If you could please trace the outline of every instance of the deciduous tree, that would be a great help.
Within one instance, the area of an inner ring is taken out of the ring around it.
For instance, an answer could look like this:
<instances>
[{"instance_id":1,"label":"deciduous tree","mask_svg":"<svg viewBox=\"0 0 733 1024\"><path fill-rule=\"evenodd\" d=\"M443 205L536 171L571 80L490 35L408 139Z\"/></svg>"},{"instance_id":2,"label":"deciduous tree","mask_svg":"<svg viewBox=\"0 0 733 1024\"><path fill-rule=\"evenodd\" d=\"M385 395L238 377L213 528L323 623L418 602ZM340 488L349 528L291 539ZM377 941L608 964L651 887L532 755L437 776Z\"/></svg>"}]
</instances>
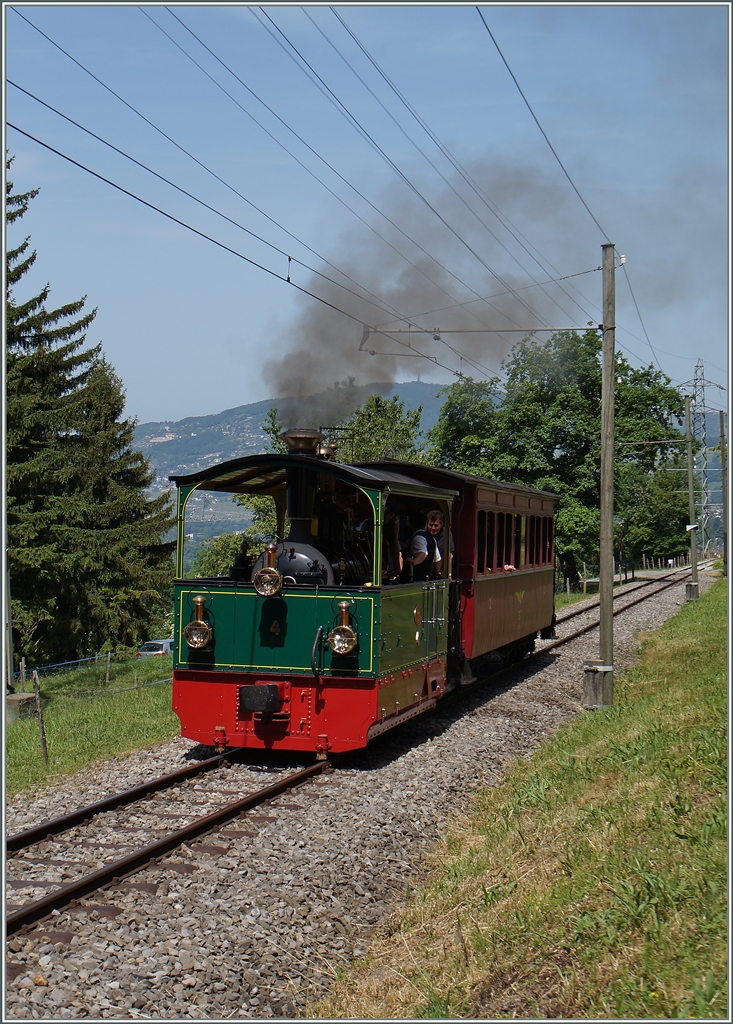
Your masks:
<instances>
[{"instance_id":1,"label":"deciduous tree","mask_svg":"<svg viewBox=\"0 0 733 1024\"><path fill-rule=\"evenodd\" d=\"M499 395L496 380L483 385L463 379L446 390L447 400L436 426L430 433L431 457L439 464L499 480L524 484L558 494L557 547L571 574L575 561L598 562L601 382L601 340L596 330L583 333L560 331L543 344L530 336L516 345L505 365L506 381L503 394ZM667 441L681 440L678 427L684 399L664 374L649 367L634 369L621 354L616 363L616 437L619 442L634 442L634 446L617 447L616 472L618 481L625 465L632 464L648 474L668 459ZM619 489L615 510L623 516L625 496Z\"/></svg>"}]
</instances>

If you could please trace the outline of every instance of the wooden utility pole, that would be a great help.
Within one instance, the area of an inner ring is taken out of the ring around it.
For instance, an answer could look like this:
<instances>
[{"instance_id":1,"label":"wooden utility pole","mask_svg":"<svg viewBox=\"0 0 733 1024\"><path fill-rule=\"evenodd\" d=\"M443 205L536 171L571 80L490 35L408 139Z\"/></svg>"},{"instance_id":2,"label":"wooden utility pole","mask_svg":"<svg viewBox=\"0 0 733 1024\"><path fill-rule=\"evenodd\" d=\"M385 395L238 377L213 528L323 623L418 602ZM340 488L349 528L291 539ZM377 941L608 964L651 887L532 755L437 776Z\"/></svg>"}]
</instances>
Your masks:
<instances>
[{"instance_id":1,"label":"wooden utility pole","mask_svg":"<svg viewBox=\"0 0 733 1024\"><path fill-rule=\"evenodd\" d=\"M721 464L723 516L723 575L727 577L727 509L728 505L727 484L727 468L726 451L725 428L725 414L722 409L720 412L720 438L721 454L720 458Z\"/></svg>"},{"instance_id":2,"label":"wooden utility pole","mask_svg":"<svg viewBox=\"0 0 733 1024\"><path fill-rule=\"evenodd\" d=\"M603 314L601 425L600 509L600 569L599 573L600 623L599 663L585 665L584 690L584 703L586 707L604 707L613 704L613 583L614 569L613 544L614 470L614 411L615 365L615 246L605 242L602 246Z\"/></svg>"},{"instance_id":3,"label":"wooden utility pole","mask_svg":"<svg viewBox=\"0 0 733 1024\"><path fill-rule=\"evenodd\" d=\"M688 483L689 509L689 523L687 528L690 535L690 551L691 557L692 579L686 586L686 594L687 600L696 600L698 596L699 585L698 580L697 553L697 528L694 483L694 466L692 442L691 417L691 401L688 395L685 400Z\"/></svg>"}]
</instances>

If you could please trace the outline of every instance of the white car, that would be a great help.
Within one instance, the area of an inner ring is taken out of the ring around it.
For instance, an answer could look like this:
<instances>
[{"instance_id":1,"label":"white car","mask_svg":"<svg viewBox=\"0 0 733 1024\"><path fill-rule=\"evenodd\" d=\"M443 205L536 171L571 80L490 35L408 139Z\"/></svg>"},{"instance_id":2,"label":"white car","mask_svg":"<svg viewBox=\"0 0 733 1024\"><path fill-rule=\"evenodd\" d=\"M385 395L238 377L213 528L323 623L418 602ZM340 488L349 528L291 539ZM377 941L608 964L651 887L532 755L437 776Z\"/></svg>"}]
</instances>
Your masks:
<instances>
[{"instance_id":1,"label":"white car","mask_svg":"<svg viewBox=\"0 0 733 1024\"><path fill-rule=\"evenodd\" d=\"M148 641L142 645L137 654L137 657L146 657L153 656L162 657L167 654L172 652L173 648L173 639L166 639L164 640Z\"/></svg>"}]
</instances>

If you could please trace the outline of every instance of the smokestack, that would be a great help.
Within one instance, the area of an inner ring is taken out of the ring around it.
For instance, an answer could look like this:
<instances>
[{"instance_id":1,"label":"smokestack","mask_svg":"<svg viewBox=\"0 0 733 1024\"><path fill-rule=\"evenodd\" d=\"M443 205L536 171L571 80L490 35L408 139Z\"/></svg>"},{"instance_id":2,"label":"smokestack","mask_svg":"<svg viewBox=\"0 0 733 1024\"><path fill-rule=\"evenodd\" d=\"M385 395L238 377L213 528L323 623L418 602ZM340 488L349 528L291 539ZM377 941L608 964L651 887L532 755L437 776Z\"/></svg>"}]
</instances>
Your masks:
<instances>
[{"instance_id":1,"label":"smokestack","mask_svg":"<svg viewBox=\"0 0 733 1024\"><path fill-rule=\"evenodd\" d=\"M317 454L320 442L326 438L324 434L317 430L312 428L295 427L288 430L281 434L280 437L285 443L291 453L298 454Z\"/></svg>"},{"instance_id":2,"label":"smokestack","mask_svg":"<svg viewBox=\"0 0 733 1024\"><path fill-rule=\"evenodd\" d=\"M314 514L315 492L315 479L305 468L294 465L286 470L288 515L291 525L288 541L306 544L312 542L311 527ZM292 455L317 455L320 443L326 436L315 428L290 428L280 435Z\"/></svg>"}]
</instances>

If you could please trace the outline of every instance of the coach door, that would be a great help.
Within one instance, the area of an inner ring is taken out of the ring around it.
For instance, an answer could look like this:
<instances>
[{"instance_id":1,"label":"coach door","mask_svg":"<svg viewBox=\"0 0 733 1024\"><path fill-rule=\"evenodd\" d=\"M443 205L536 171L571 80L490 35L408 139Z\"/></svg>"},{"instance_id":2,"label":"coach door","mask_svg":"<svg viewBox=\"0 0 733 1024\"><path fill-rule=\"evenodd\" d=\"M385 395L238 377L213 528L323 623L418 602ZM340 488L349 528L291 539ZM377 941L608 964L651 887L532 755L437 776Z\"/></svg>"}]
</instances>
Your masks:
<instances>
[{"instance_id":1,"label":"coach door","mask_svg":"<svg viewBox=\"0 0 733 1024\"><path fill-rule=\"evenodd\" d=\"M447 580L440 579L424 584L422 593L424 654L426 658L433 658L446 649Z\"/></svg>"}]
</instances>

